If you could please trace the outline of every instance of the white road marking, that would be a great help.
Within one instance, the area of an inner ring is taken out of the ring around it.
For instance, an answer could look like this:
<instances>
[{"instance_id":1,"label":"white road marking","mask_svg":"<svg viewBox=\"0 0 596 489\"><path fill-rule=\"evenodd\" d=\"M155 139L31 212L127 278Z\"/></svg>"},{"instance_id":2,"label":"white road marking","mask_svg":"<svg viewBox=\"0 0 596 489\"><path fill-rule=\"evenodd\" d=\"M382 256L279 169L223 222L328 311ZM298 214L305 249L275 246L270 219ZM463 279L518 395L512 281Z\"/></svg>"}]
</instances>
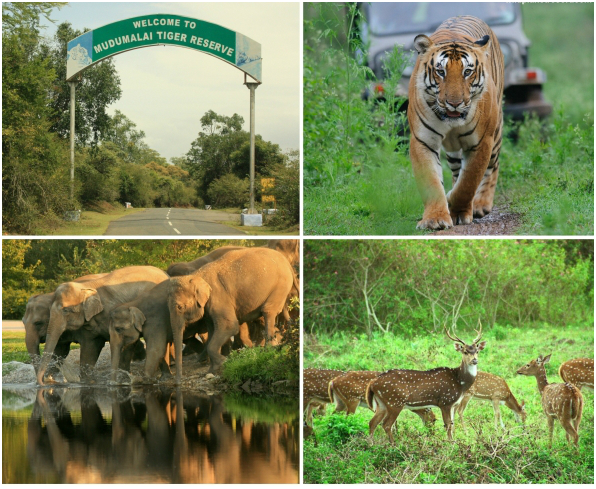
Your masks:
<instances>
[{"instance_id":1,"label":"white road marking","mask_svg":"<svg viewBox=\"0 0 596 489\"><path fill-rule=\"evenodd\" d=\"M174 227L174 232L175 230L177 234L182 234L175 228Z\"/></svg>"},{"instance_id":2,"label":"white road marking","mask_svg":"<svg viewBox=\"0 0 596 489\"><path fill-rule=\"evenodd\" d=\"M172 222L170 221L169 220L169 225L172 226L173 226Z\"/></svg>"}]
</instances>

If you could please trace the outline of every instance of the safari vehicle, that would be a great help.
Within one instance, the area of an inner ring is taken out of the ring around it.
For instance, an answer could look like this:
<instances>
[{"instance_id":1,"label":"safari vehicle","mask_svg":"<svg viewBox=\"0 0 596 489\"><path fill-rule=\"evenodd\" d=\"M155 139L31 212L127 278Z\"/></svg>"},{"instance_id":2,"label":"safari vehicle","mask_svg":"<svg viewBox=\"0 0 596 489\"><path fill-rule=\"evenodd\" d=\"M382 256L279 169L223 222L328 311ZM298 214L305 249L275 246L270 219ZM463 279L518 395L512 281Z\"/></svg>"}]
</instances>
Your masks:
<instances>
[{"instance_id":1,"label":"safari vehicle","mask_svg":"<svg viewBox=\"0 0 596 489\"><path fill-rule=\"evenodd\" d=\"M514 119L523 119L525 112L534 113L541 118L548 116L552 111L552 105L543 98L542 86L546 81L546 73L539 68L529 67L528 50L531 43L524 33L522 27L522 14L520 4L491 2L455 3L430 2L398 3L373 2L358 4L364 16L359 26L360 35L364 43L368 47L367 60L368 65L376 75L377 80L363 96L368 99L373 93L377 100L384 100L383 65L385 56L396 45L402 45L404 50L410 57L397 90L397 96L407 97L409 83L416 59L416 53L413 47L413 42L416 35L421 34L431 35L445 19L459 15L471 15L484 20L494 31L499 41L504 57L505 69L504 92L504 114ZM406 101L399 109L404 111L407 107Z\"/></svg>"}]
</instances>

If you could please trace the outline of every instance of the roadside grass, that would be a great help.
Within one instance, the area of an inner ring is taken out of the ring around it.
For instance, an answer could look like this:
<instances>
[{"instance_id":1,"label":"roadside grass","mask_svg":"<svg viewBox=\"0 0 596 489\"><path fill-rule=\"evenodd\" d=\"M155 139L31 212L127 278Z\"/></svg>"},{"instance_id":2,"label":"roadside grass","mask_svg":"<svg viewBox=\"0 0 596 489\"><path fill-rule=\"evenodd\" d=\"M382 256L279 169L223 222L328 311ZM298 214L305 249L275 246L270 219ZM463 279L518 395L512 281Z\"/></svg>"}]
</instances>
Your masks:
<instances>
[{"instance_id":1,"label":"roadside grass","mask_svg":"<svg viewBox=\"0 0 596 489\"><path fill-rule=\"evenodd\" d=\"M304 483L594 483L594 393L583 390L585 404L580 429L579 451L567 443L563 428L556 422L552 449L548 449L548 429L535 379L515 374L517 369L540 354L552 353L551 363L546 364L549 382L561 382L558 373L559 364L571 358L594 356L594 333L592 324L571 325L567 327L540 324L521 328L499 325L484 331L483 338L488 344L479 356L479 369L504 377L519 402L525 400L528 416L526 427L516 424L513 414L507 407L500 406L505 429L495 427L492 403L472 399L464 414L467 430L463 429L456 414L454 444L448 442L439 411L434 409L437 420L433 428L425 428L419 418L407 412L401 413L394 427L395 446L389 445L387 437L381 427L377 428L372 446L368 441L368 423L373 415L371 411L359 407L355 415L333 414L333 407L328 407L325 415L314 417L314 429L317 445L309 438L304 441ZM330 368L348 370L384 370L390 368L428 369L438 366L457 366L462 359L442 333L436 336L423 334L409 338L377 334L369 341L365 335L336 334L332 336L320 335L305 337L304 368ZM457 331L461 338L473 337L474 333Z\"/></svg>"},{"instance_id":2,"label":"roadside grass","mask_svg":"<svg viewBox=\"0 0 596 489\"><path fill-rule=\"evenodd\" d=\"M39 226L34 233L36 235L84 235L88 236L97 235L95 236L103 235L111 222L124 216L141 211L146 210L142 208L125 209L123 208L116 208L115 210L107 212L87 211L82 211L79 221L68 222L61 220L51 220L49 226Z\"/></svg>"},{"instance_id":3,"label":"roadside grass","mask_svg":"<svg viewBox=\"0 0 596 489\"><path fill-rule=\"evenodd\" d=\"M529 52L529 64L544 69L547 74L547 81L544 85L545 98L554 104L555 110L563 108L566 116L572 124L583 124L585 114L590 114L589 119L593 120L594 108L594 2L569 5L559 3L523 3L521 7L524 15L524 31L532 43Z\"/></svg>"},{"instance_id":4,"label":"roadside grass","mask_svg":"<svg viewBox=\"0 0 596 489\"><path fill-rule=\"evenodd\" d=\"M25 331L2 331L2 363L4 364L12 361L16 361L24 363L31 363L29 354L26 347L25 340ZM79 349L79 344L71 344L71 349ZM40 354L42 354L46 344L40 344Z\"/></svg>"},{"instance_id":5,"label":"roadside grass","mask_svg":"<svg viewBox=\"0 0 596 489\"><path fill-rule=\"evenodd\" d=\"M370 84L371 74L357 62L346 46L346 40L352 37L347 30L353 15L350 7L335 7L325 5L315 16L312 9L305 15L304 84L304 231L306 235L414 235L427 233L415 230L415 224L422 216L423 206L414 182L409 158L407 141L387 123L399 119L399 114L393 114L387 104L375 107L361 98L361 94ZM549 78L545 86L546 98L554 104L555 112L547 121L540 122L530 119L516 125L506 122L506 133L520 137L504 139L495 204L520 214L522 224L516 233L543 235L590 235L594 234L593 149L593 4L524 4L524 26L532 42L530 64L545 69ZM451 175L443 160L445 188L449 191ZM364 48L350 40L351 53ZM402 55L399 51L393 54L396 67ZM569 55L576 52L579 42L582 56ZM401 71L394 71L390 73L397 80Z\"/></svg>"}]
</instances>

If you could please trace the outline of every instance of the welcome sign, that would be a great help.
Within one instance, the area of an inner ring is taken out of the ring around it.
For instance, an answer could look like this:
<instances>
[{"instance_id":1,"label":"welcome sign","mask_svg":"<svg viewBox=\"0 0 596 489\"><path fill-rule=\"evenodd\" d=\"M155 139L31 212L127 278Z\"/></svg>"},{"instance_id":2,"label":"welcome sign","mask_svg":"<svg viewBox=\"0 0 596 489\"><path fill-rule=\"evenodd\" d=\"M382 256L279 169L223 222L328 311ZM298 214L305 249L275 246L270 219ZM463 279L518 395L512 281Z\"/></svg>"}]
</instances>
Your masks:
<instances>
[{"instance_id":1,"label":"welcome sign","mask_svg":"<svg viewBox=\"0 0 596 489\"><path fill-rule=\"evenodd\" d=\"M123 52L144 47L160 45L171 45L194 49L216 57L233 65L261 83L262 77L261 44L241 34L218 25L197 19L167 14L155 14L118 21L90 31L69 42L67 46L67 81L72 81L76 75L85 69L102 60Z\"/></svg>"}]
</instances>

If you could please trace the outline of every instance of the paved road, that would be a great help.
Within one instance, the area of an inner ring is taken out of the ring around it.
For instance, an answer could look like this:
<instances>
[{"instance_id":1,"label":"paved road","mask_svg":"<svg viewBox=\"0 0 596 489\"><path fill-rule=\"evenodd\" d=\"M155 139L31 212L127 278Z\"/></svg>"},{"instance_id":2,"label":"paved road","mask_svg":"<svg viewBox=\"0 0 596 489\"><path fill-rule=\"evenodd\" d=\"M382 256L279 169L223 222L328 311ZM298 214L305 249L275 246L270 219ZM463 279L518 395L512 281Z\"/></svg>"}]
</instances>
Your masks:
<instances>
[{"instance_id":1,"label":"paved road","mask_svg":"<svg viewBox=\"0 0 596 489\"><path fill-rule=\"evenodd\" d=\"M25 331L23 322L19 320L4 320L3 318L2 323L2 331L20 331L24 332Z\"/></svg>"},{"instance_id":2,"label":"paved road","mask_svg":"<svg viewBox=\"0 0 596 489\"><path fill-rule=\"evenodd\" d=\"M211 210L167 208L155 208L134 213L111 222L104 234L120 236L145 235L199 236L214 235L245 235L246 233L220 223L222 221L239 222L239 216L224 212Z\"/></svg>"}]
</instances>

